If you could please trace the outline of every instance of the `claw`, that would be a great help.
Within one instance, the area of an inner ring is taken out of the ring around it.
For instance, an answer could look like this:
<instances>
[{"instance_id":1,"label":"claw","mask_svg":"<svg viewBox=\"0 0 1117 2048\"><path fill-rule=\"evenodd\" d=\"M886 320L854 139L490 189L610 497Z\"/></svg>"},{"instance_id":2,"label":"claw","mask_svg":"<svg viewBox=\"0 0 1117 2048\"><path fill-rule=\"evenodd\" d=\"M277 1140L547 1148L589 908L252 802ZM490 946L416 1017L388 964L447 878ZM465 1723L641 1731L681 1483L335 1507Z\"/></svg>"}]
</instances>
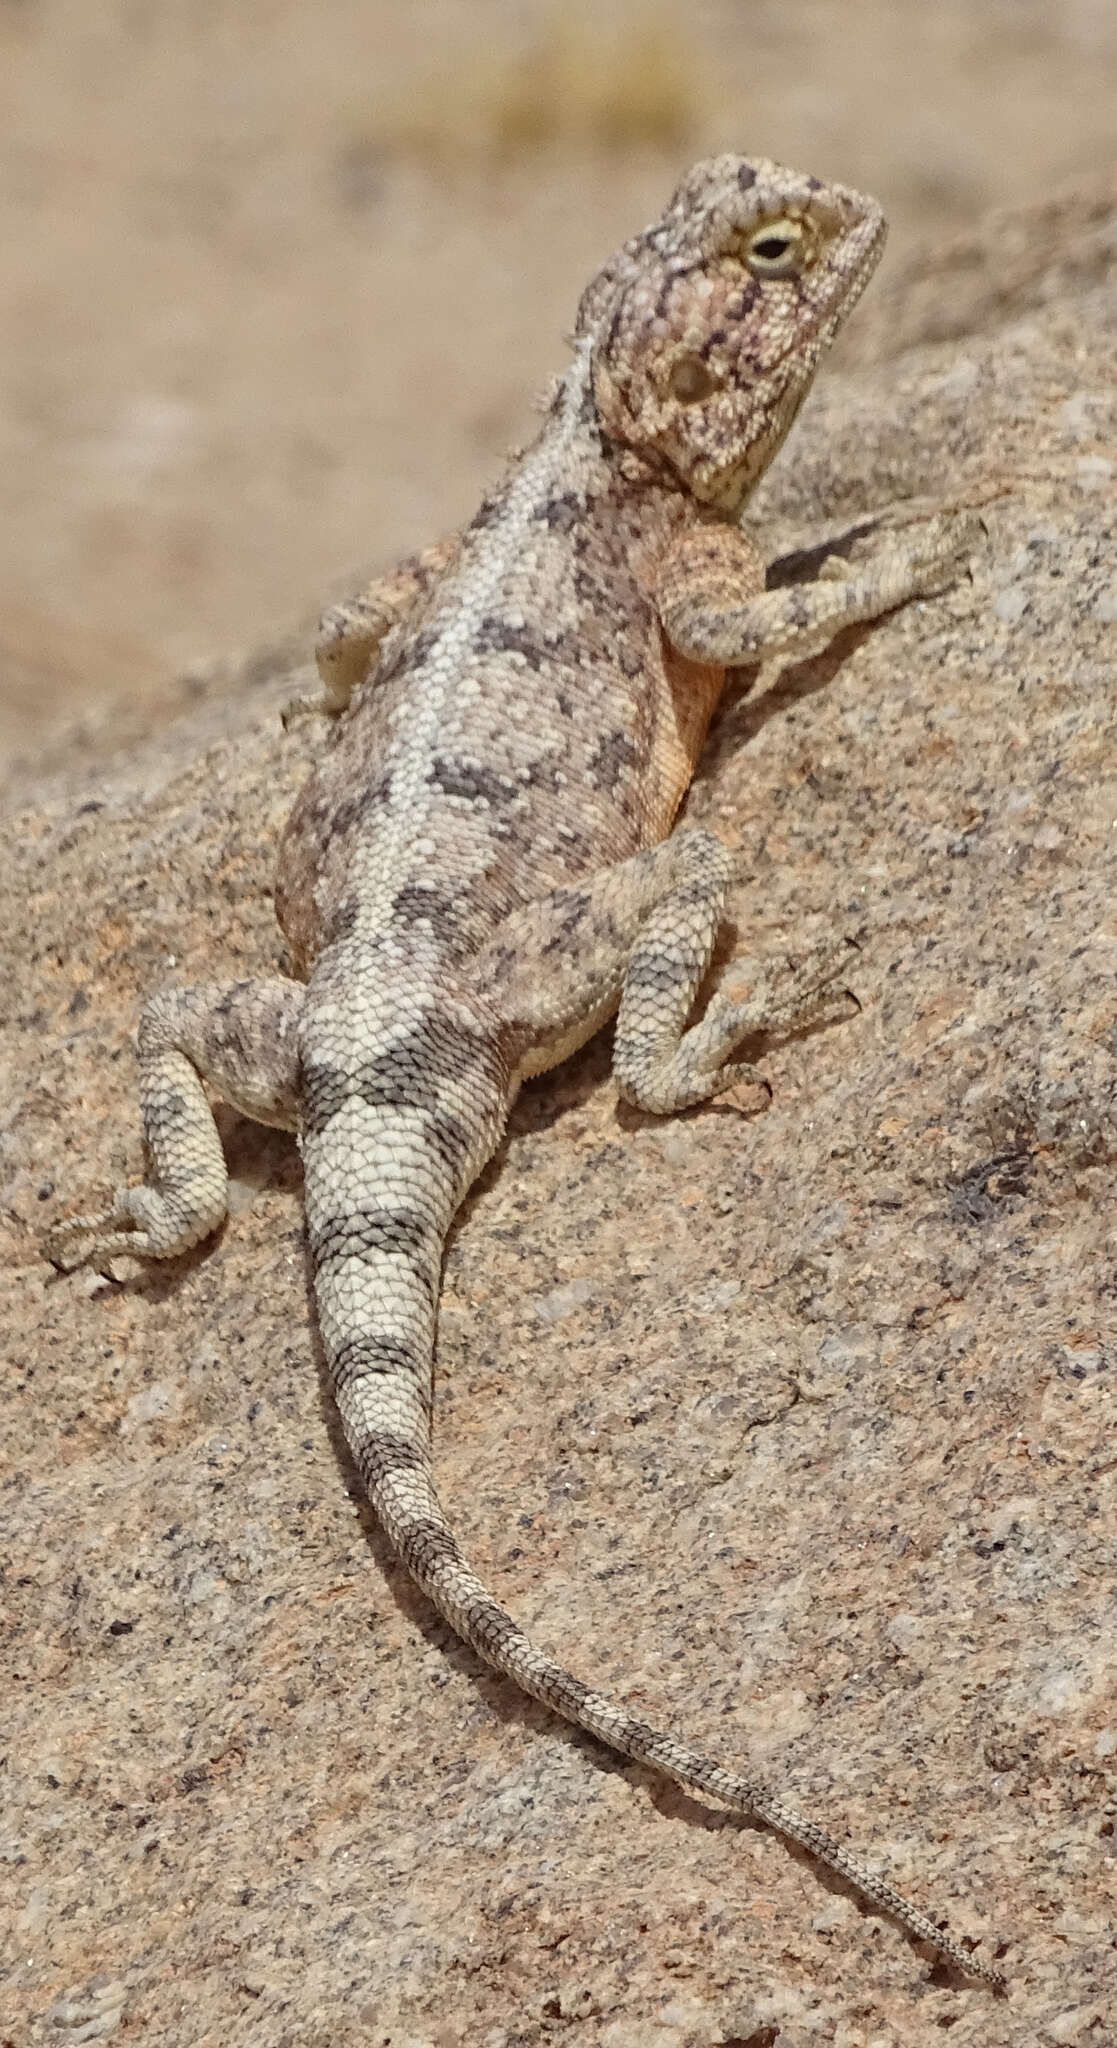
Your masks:
<instances>
[{"instance_id":1,"label":"claw","mask_svg":"<svg viewBox=\"0 0 1117 2048\"><path fill-rule=\"evenodd\" d=\"M124 1191L119 1191L112 1206L101 1211L85 1213L61 1220L46 1233L42 1246L44 1258L61 1272L69 1272L84 1264L96 1264L101 1259L143 1250L143 1233L137 1230L134 1216L123 1200ZM88 1244L74 1248L74 1241L89 1238Z\"/></svg>"}]
</instances>

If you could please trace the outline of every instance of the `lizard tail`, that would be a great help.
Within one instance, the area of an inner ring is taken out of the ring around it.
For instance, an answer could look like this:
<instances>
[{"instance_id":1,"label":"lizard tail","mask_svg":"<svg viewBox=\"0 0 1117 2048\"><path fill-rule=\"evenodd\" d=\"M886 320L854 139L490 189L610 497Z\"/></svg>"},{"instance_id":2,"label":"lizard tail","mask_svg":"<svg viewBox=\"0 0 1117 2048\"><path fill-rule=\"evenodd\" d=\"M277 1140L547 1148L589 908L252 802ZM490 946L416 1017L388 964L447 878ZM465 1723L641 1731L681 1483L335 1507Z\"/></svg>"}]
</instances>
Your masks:
<instances>
[{"instance_id":1,"label":"lizard tail","mask_svg":"<svg viewBox=\"0 0 1117 2048\"><path fill-rule=\"evenodd\" d=\"M1005 1980L939 1928L925 1913L844 1849L830 1834L780 1800L763 1781L734 1772L700 1753L672 1732L657 1730L581 1680L531 1640L493 1596L464 1557L426 1470L369 1445L365 1446L366 1481L377 1516L409 1572L453 1628L488 1663L568 1721L598 1737L612 1749L653 1768L681 1786L707 1795L794 1841L900 1923L910 1934L931 1944L960 1969L1001 1989Z\"/></svg>"},{"instance_id":2,"label":"lizard tail","mask_svg":"<svg viewBox=\"0 0 1117 2048\"><path fill-rule=\"evenodd\" d=\"M764 1824L792 1840L958 1967L999 1987L1004 1980L816 1825L782 1802L762 1781L725 1769L674 1735L653 1728L569 1672L525 1633L494 1597L462 1554L433 1485L430 1458L430 1407L437 1304L446 1231L464 1190L497 1140L509 1097L490 1085L491 1114L466 1155L450 1160L455 1113L443 1089L431 1090L429 1043L424 1050L426 1101L370 1100L373 1061L364 1062L360 1084L327 1085L306 1074L311 1126L303 1132L308 1229L322 1339L343 1429L378 1519L408 1571L451 1626L485 1661L556 1713L625 1755ZM459 1035L454 1050L457 1083L468 1065ZM376 1201L354 1200L353 1189L377 1189Z\"/></svg>"}]
</instances>

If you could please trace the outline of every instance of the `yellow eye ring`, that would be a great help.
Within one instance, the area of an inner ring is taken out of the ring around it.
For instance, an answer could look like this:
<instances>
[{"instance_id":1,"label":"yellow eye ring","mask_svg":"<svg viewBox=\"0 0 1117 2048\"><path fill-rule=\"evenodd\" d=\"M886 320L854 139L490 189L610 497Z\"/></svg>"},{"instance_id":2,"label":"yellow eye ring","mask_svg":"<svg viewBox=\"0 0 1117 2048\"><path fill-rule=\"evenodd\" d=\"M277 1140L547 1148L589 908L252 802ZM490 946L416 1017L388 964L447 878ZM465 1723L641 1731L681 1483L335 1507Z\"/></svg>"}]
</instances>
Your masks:
<instances>
[{"instance_id":1,"label":"yellow eye ring","mask_svg":"<svg viewBox=\"0 0 1117 2048\"><path fill-rule=\"evenodd\" d=\"M758 278L793 276L799 274L812 259L813 245L802 222L790 216L779 216L764 223L751 234L745 253L745 260L750 271Z\"/></svg>"}]
</instances>

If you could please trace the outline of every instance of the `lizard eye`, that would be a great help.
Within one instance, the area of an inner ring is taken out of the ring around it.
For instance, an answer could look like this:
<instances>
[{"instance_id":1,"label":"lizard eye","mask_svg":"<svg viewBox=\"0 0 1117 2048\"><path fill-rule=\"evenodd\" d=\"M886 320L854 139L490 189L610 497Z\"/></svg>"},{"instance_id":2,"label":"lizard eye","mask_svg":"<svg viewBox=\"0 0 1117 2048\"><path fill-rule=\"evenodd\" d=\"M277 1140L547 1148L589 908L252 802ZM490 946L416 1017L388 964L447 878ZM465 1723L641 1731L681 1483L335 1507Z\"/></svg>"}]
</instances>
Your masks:
<instances>
[{"instance_id":1,"label":"lizard eye","mask_svg":"<svg viewBox=\"0 0 1117 2048\"><path fill-rule=\"evenodd\" d=\"M790 217L781 217L767 222L751 237L746 249L746 262L753 275L759 277L779 277L796 275L809 262L810 246L802 223Z\"/></svg>"},{"instance_id":2,"label":"lizard eye","mask_svg":"<svg viewBox=\"0 0 1117 2048\"><path fill-rule=\"evenodd\" d=\"M719 388L719 382L702 358L694 354L689 353L681 356L672 365L669 378L669 387L672 396L684 404L694 403L710 396Z\"/></svg>"}]
</instances>

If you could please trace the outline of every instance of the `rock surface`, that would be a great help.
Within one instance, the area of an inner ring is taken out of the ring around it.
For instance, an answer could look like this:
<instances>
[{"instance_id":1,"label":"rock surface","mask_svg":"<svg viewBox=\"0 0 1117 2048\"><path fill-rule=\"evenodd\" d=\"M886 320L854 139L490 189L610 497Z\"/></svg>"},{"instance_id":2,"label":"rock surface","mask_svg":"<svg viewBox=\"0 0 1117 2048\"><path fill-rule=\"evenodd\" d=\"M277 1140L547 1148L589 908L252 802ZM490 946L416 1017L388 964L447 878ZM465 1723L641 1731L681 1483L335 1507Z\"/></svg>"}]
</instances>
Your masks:
<instances>
[{"instance_id":1,"label":"rock surface","mask_svg":"<svg viewBox=\"0 0 1117 2048\"><path fill-rule=\"evenodd\" d=\"M83 729L5 828L5 1330L5 1950L0 2043L157 2040L163 2048L537 2048L783 2048L1106 2043L1117 2007L1115 1932L1114 1053L1117 1048L1117 647L1117 274L1095 252L1117 215L1094 197L1035 227L1059 248L1058 291L997 286L998 229L972 261L971 323L936 341L954 252L914 266L879 325L824 383L756 511L775 554L905 499L983 497L988 538L968 584L851 634L758 699L739 693L723 715L690 808L738 849L737 950L768 957L849 933L858 1013L762 1051L771 1106L741 1098L662 1123L618 1107L604 1040L524 1094L507 1144L462 1216L447 1258L436 1413L439 1479L465 1545L503 1600L579 1671L728 1760L749 1760L954 1927L1002 1950L1007 2000L949 1978L894 1928L773 1838L689 1800L564 1729L459 1649L384 1551L335 1435L308 1328L294 1144L226 1117L236 1213L202 1254L122 1284L49 1274L35 1249L42 1226L140 1164L128 1035L144 992L163 979L272 970L282 957L268 901L275 837L317 740L312 722L282 733L276 711L302 679L278 656L194 681L156 730Z\"/></svg>"}]
</instances>

